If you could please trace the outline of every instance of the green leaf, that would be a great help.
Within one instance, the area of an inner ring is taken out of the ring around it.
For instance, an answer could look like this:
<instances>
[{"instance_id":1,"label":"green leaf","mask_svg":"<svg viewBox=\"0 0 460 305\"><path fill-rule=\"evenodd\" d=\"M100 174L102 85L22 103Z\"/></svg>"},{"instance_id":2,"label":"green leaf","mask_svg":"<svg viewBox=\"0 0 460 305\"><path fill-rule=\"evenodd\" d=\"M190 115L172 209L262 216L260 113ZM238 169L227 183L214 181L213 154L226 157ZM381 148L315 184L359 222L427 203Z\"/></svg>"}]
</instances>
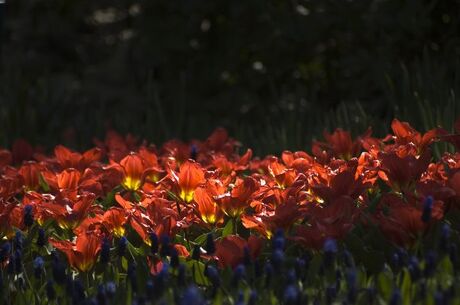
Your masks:
<instances>
[{"instance_id":1,"label":"green leaf","mask_svg":"<svg viewBox=\"0 0 460 305\"><path fill-rule=\"evenodd\" d=\"M383 297L385 299L389 299L392 293L393 289L393 281L392 274L387 271L383 271L377 275L377 288L380 293Z\"/></svg>"},{"instance_id":2,"label":"green leaf","mask_svg":"<svg viewBox=\"0 0 460 305\"><path fill-rule=\"evenodd\" d=\"M234 223L232 219L231 219L229 220L228 220L224 228L223 229L222 233L222 237L225 237L232 234L234 230L233 226L233 222Z\"/></svg>"},{"instance_id":3,"label":"green leaf","mask_svg":"<svg viewBox=\"0 0 460 305\"><path fill-rule=\"evenodd\" d=\"M128 260L124 257L122 257L121 260L121 264L124 271L127 271L128 269Z\"/></svg>"},{"instance_id":4,"label":"green leaf","mask_svg":"<svg viewBox=\"0 0 460 305\"><path fill-rule=\"evenodd\" d=\"M221 291L219 290L216 296L215 297L213 304L214 305L223 305L223 296Z\"/></svg>"},{"instance_id":5,"label":"green leaf","mask_svg":"<svg viewBox=\"0 0 460 305\"><path fill-rule=\"evenodd\" d=\"M409 271L405 268L402 275L403 277L401 288L401 292L403 301L403 304L411 304L412 294L412 283Z\"/></svg>"},{"instance_id":6,"label":"green leaf","mask_svg":"<svg viewBox=\"0 0 460 305\"><path fill-rule=\"evenodd\" d=\"M374 214L376 210L377 204L379 203L382 196L381 193L377 193L374 198L370 201L369 206L367 210L372 214Z\"/></svg>"},{"instance_id":7,"label":"green leaf","mask_svg":"<svg viewBox=\"0 0 460 305\"><path fill-rule=\"evenodd\" d=\"M135 202L139 202L141 201L141 197L137 192L133 192L132 194L133 198L137 201Z\"/></svg>"},{"instance_id":8,"label":"green leaf","mask_svg":"<svg viewBox=\"0 0 460 305\"><path fill-rule=\"evenodd\" d=\"M188 268L192 273L192 277L194 281L197 285L207 286L211 285L204 273L205 269L205 265L204 263L193 260L191 260L186 263L186 264Z\"/></svg>"},{"instance_id":9,"label":"green leaf","mask_svg":"<svg viewBox=\"0 0 460 305\"><path fill-rule=\"evenodd\" d=\"M170 198L171 199L175 201L180 201L178 202L182 201L175 193L169 190L167 190L167 193Z\"/></svg>"},{"instance_id":10,"label":"green leaf","mask_svg":"<svg viewBox=\"0 0 460 305\"><path fill-rule=\"evenodd\" d=\"M135 254L137 256L144 256L146 255L145 250L146 249L142 247L142 244L140 247L136 247L134 246L130 243L128 243L127 247L131 254Z\"/></svg>"},{"instance_id":11,"label":"green leaf","mask_svg":"<svg viewBox=\"0 0 460 305\"><path fill-rule=\"evenodd\" d=\"M197 244L201 245L205 243L208 233L205 233L200 235L196 238L195 238L194 242Z\"/></svg>"},{"instance_id":12,"label":"green leaf","mask_svg":"<svg viewBox=\"0 0 460 305\"><path fill-rule=\"evenodd\" d=\"M42 188L44 192L49 192L50 190L50 188L48 184L42 175L40 173L39 178L39 184L41 188Z\"/></svg>"},{"instance_id":13,"label":"green leaf","mask_svg":"<svg viewBox=\"0 0 460 305\"><path fill-rule=\"evenodd\" d=\"M445 256L441 261L438 267L439 272L437 274L437 280L438 284L440 284L443 289L447 289L449 288L453 281L453 266L451 261L449 257Z\"/></svg>"},{"instance_id":14,"label":"green leaf","mask_svg":"<svg viewBox=\"0 0 460 305\"><path fill-rule=\"evenodd\" d=\"M131 284L129 284L128 286L127 284L126 293L126 305L132 305L133 301L132 303L132 296L133 298L132 293L133 295L132 290Z\"/></svg>"}]
</instances>

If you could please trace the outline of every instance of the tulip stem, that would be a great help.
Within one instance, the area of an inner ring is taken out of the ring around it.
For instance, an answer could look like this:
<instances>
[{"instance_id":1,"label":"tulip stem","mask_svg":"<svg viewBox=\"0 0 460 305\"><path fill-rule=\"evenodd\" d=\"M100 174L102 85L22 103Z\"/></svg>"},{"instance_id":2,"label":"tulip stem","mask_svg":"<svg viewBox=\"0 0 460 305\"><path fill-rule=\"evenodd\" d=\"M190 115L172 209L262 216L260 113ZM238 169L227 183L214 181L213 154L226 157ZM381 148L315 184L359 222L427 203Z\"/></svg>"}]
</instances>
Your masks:
<instances>
[{"instance_id":1,"label":"tulip stem","mask_svg":"<svg viewBox=\"0 0 460 305\"><path fill-rule=\"evenodd\" d=\"M191 245L188 235L187 230L184 229L184 237L187 243L189 249L191 249Z\"/></svg>"}]
</instances>

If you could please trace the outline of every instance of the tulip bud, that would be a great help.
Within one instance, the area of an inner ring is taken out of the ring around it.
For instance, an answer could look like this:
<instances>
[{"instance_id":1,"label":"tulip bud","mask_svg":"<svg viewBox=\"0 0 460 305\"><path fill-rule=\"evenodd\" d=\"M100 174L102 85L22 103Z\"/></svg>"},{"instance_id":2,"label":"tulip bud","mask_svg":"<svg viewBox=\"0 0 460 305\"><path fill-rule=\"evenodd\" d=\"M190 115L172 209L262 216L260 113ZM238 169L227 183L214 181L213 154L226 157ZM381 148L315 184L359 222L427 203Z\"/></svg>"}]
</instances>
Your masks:
<instances>
[{"instance_id":1,"label":"tulip bud","mask_svg":"<svg viewBox=\"0 0 460 305\"><path fill-rule=\"evenodd\" d=\"M116 290L116 285L115 283L110 281L111 282L107 282L105 286L105 290L108 297L111 298L115 296Z\"/></svg>"},{"instance_id":2,"label":"tulip bud","mask_svg":"<svg viewBox=\"0 0 460 305\"><path fill-rule=\"evenodd\" d=\"M289 269L287 273L286 280L287 285L294 284L297 282L297 277L296 273L294 269Z\"/></svg>"},{"instance_id":3,"label":"tulip bud","mask_svg":"<svg viewBox=\"0 0 460 305\"><path fill-rule=\"evenodd\" d=\"M347 298L350 303L355 303L356 299L357 290L356 289L357 276L356 271L355 269L348 269L347 272L346 276L348 291Z\"/></svg>"},{"instance_id":4,"label":"tulip bud","mask_svg":"<svg viewBox=\"0 0 460 305\"><path fill-rule=\"evenodd\" d=\"M433 275L435 271L436 267L436 253L433 251L429 251L426 256L425 259L425 264L424 273L425 277L429 277Z\"/></svg>"},{"instance_id":5,"label":"tulip bud","mask_svg":"<svg viewBox=\"0 0 460 305\"><path fill-rule=\"evenodd\" d=\"M102 244L100 254L100 262L104 264L108 263L110 260L110 241L106 238L104 238L102 242Z\"/></svg>"},{"instance_id":6,"label":"tulip bud","mask_svg":"<svg viewBox=\"0 0 460 305\"><path fill-rule=\"evenodd\" d=\"M158 237L155 233L151 233L150 235L151 245L151 250L152 254L156 254L158 252L159 248L159 241Z\"/></svg>"},{"instance_id":7,"label":"tulip bud","mask_svg":"<svg viewBox=\"0 0 460 305\"><path fill-rule=\"evenodd\" d=\"M284 303L284 304L289 305L294 305L299 303L299 292L298 288L294 285L288 285L284 291L283 297Z\"/></svg>"},{"instance_id":8,"label":"tulip bud","mask_svg":"<svg viewBox=\"0 0 460 305\"><path fill-rule=\"evenodd\" d=\"M244 300L244 295L242 291L240 290L238 294L237 301L236 299L235 305L245 305Z\"/></svg>"},{"instance_id":9,"label":"tulip bud","mask_svg":"<svg viewBox=\"0 0 460 305\"><path fill-rule=\"evenodd\" d=\"M212 232L211 234L210 232L207 236L205 247L204 247L207 253L207 254L212 255L214 254L216 250L214 241Z\"/></svg>"},{"instance_id":10,"label":"tulip bud","mask_svg":"<svg viewBox=\"0 0 460 305\"><path fill-rule=\"evenodd\" d=\"M278 229L276 232L272 242L273 248L274 250L278 249L279 250L284 250L285 246L285 242L284 233L282 229Z\"/></svg>"},{"instance_id":11,"label":"tulip bud","mask_svg":"<svg viewBox=\"0 0 460 305\"><path fill-rule=\"evenodd\" d=\"M14 248L17 249L21 250L23 249L23 245L24 237L21 231L16 231L16 233L13 242Z\"/></svg>"},{"instance_id":12,"label":"tulip bud","mask_svg":"<svg viewBox=\"0 0 460 305\"><path fill-rule=\"evenodd\" d=\"M120 257L124 256L127 246L128 241L126 237L124 236L122 236L119 241L118 244L118 254Z\"/></svg>"},{"instance_id":13,"label":"tulip bud","mask_svg":"<svg viewBox=\"0 0 460 305\"><path fill-rule=\"evenodd\" d=\"M1 246L0 251L0 263L2 263L7 259L10 254L11 248L11 244L7 241Z\"/></svg>"},{"instance_id":14,"label":"tulip bud","mask_svg":"<svg viewBox=\"0 0 460 305\"><path fill-rule=\"evenodd\" d=\"M246 270L244 265L240 264L234 269L232 282L234 286L237 286L240 281L246 277Z\"/></svg>"},{"instance_id":15,"label":"tulip bud","mask_svg":"<svg viewBox=\"0 0 460 305\"><path fill-rule=\"evenodd\" d=\"M401 305L402 301L401 291L400 293L399 289L395 288L391 296L389 304L392 305Z\"/></svg>"},{"instance_id":16,"label":"tulip bud","mask_svg":"<svg viewBox=\"0 0 460 305\"><path fill-rule=\"evenodd\" d=\"M145 288L146 294L149 299L152 299L155 295L155 287L153 281L149 279L150 280L147 280Z\"/></svg>"},{"instance_id":17,"label":"tulip bud","mask_svg":"<svg viewBox=\"0 0 460 305\"><path fill-rule=\"evenodd\" d=\"M179 264L178 271L177 281L179 286L185 286L186 278L186 268L184 264Z\"/></svg>"},{"instance_id":18,"label":"tulip bud","mask_svg":"<svg viewBox=\"0 0 460 305\"><path fill-rule=\"evenodd\" d=\"M45 230L43 228L39 228L38 233L38 235L36 243L38 247L43 247L45 246L47 241L46 239Z\"/></svg>"},{"instance_id":19,"label":"tulip bud","mask_svg":"<svg viewBox=\"0 0 460 305\"><path fill-rule=\"evenodd\" d=\"M414 256L413 255L410 259L408 269L410 273L412 280L413 281L417 281L420 277L421 273L420 270L419 263L418 259Z\"/></svg>"},{"instance_id":20,"label":"tulip bud","mask_svg":"<svg viewBox=\"0 0 460 305\"><path fill-rule=\"evenodd\" d=\"M198 152L198 149L196 145L194 144L191 145L190 159L196 160Z\"/></svg>"},{"instance_id":21,"label":"tulip bud","mask_svg":"<svg viewBox=\"0 0 460 305\"><path fill-rule=\"evenodd\" d=\"M405 266L407 263L409 259L409 256L407 251L403 248L398 248L397 250L397 254L398 254L401 266Z\"/></svg>"},{"instance_id":22,"label":"tulip bud","mask_svg":"<svg viewBox=\"0 0 460 305\"><path fill-rule=\"evenodd\" d=\"M421 217L422 221L426 223L430 221L431 219L432 210L433 204L433 197L431 196L427 196L424 202L423 212Z\"/></svg>"},{"instance_id":23,"label":"tulip bud","mask_svg":"<svg viewBox=\"0 0 460 305\"><path fill-rule=\"evenodd\" d=\"M179 305L200 305L205 304L205 302L201 294L199 289L194 285L190 285L184 292L180 300Z\"/></svg>"},{"instance_id":24,"label":"tulip bud","mask_svg":"<svg viewBox=\"0 0 460 305\"><path fill-rule=\"evenodd\" d=\"M324 263L325 267L327 267L331 266L335 258L335 256L338 250L337 244L336 240L332 239L326 239L326 240L323 247L324 255Z\"/></svg>"},{"instance_id":25,"label":"tulip bud","mask_svg":"<svg viewBox=\"0 0 460 305\"><path fill-rule=\"evenodd\" d=\"M169 278L169 265L168 263L164 263L161 270L160 271L156 276L155 279L155 291L157 295L159 295L163 294L164 290L167 286L167 282Z\"/></svg>"},{"instance_id":26,"label":"tulip bud","mask_svg":"<svg viewBox=\"0 0 460 305\"><path fill-rule=\"evenodd\" d=\"M44 263L44 261L42 257L40 256L38 256L34 259L33 264L34 274L36 278L40 278L43 271Z\"/></svg>"},{"instance_id":27,"label":"tulip bud","mask_svg":"<svg viewBox=\"0 0 460 305\"><path fill-rule=\"evenodd\" d=\"M24 208L24 216L23 220L24 224L26 227L30 227L32 226L34 221L33 214L33 209L31 205L26 205Z\"/></svg>"},{"instance_id":28,"label":"tulip bud","mask_svg":"<svg viewBox=\"0 0 460 305\"><path fill-rule=\"evenodd\" d=\"M134 262L130 261L128 264L127 277L129 280L131 284L133 291L137 292L137 284L136 269L136 265Z\"/></svg>"},{"instance_id":29,"label":"tulip bud","mask_svg":"<svg viewBox=\"0 0 460 305\"><path fill-rule=\"evenodd\" d=\"M171 246L170 245L170 237L167 235L162 235L161 238L161 243L160 256L165 257L170 255L170 250Z\"/></svg>"},{"instance_id":30,"label":"tulip bud","mask_svg":"<svg viewBox=\"0 0 460 305\"><path fill-rule=\"evenodd\" d=\"M275 270L277 271L281 270L282 266L284 262L285 258L283 251L279 249L277 249L273 251L271 258L271 262Z\"/></svg>"},{"instance_id":31,"label":"tulip bud","mask_svg":"<svg viewBox=\"0 0 460 305\"><path fill-rule=\"evenodd\" d=\"M439 248L442 252L447 253L448 251L449 240L451 235L451 229L449 224L445 223L444 223L441 228L441 232L439 242Z\"/></svg>"},{"instance_id":32,"label":"tulip bud","mask_svg":"<svg viewBox=\"0 0 460 305\"><path fill-rule=\"evenodd\" d=\"M205 269L205 276L209 279L211 283L214 287L218 287L220 284L220 280L218 272L216 268L210 265Z\"/></svg>"},{"instance_id":33,"label":"tulip bud","mask_svg":"<svg viewBox=\"0 0 460 305\"><path fill-rule=\"evenodd\" d=\"M97 304L100 305L106 305L107 303L107 298L105 286L99 283L96 296L97 300Z\"/></svg>"}]
</instances>

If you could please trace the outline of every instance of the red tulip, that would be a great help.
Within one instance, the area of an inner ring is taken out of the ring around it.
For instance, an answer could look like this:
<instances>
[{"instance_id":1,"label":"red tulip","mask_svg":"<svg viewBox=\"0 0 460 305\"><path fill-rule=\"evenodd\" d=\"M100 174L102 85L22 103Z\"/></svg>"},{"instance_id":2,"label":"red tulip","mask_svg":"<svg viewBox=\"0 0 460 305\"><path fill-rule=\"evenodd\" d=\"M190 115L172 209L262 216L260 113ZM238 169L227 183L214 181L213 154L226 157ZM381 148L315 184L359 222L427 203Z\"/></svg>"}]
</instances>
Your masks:
<instances>
[{"instance_id":1,"label":"red tulip","mask_svg":"<svg viewBox=\"0 0 460 305\"><path fill-rule=\"evenodd\" d=\"M86 272L92 269L97 259L98 254L100 250L102 241L101 237L90 232L86 232L77 236L75 244L69 241L65 241L53 239L50 238L49 242L57 249L65 253L68 259L70 265L74 268L82 272Z\"/></svg>"},{"instance_id":2,"label":"red tulip","mask_svg":"<svg viewBox=\"0 0 460 305\"><path fill-rule=\"evenodd\" d=\"M178 181L178 185L180 189L179 197L184 201L188 203L192 201L193 199L194 192L197 187L201 185L205 182L204 171L198 163L190 161L187 161L181 165L177 179Z\"/></svg>"},{"instance_id":3,"label":"red tulip","mask_svg":"<svg viewBox=\"0 0 460 305\"><path fill-rule=\"evenodd\" d=\"M246 240L238 236L234 235L229 235L220 240L216 244L216 251L215 255L219 258L218 259L219 266L223 268L229 266L232 268L234 268L244 261L245 255L245 251L249 251L250 259L256 259L259 255L262 249L263 244L263 240L259 238L252 235Z\"/></svg>"}]
</instances>

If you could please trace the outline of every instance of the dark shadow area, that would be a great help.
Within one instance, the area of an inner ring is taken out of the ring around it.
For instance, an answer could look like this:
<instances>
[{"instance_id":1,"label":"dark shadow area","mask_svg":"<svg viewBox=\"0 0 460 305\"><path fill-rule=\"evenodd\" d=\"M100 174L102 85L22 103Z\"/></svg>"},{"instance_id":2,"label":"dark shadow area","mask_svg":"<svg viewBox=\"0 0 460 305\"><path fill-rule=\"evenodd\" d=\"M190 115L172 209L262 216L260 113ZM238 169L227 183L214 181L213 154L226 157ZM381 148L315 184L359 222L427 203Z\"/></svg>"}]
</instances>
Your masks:
<instances>
[{"instance_id":1,"label":"dark shadow area","mask_svg":"<svg viewBox=\"0 0 460 305\"><path fill-rule=\"evenodd\" d=\"M157 143L173 137L185 139L207 137L218 125L227 128L231 135L260 152L277 152L284 149L306 149L312 138L320 136L323 129L342 127L358 134L371 125L377 134L384 134L393 116L408 120L417 128L426 129L441 124L449 128L459 112L458 97L460 86L460 1L376 0L330 1L227 1L113 0L109 1L11 0L3 6L1 71L0 80L0 145L7 146L17 137L48 146L60 143L74 147L88 147L93 137L103 137L107 128L113 128L123 133L129 132Z\"/></svg>"}]
</instances>

